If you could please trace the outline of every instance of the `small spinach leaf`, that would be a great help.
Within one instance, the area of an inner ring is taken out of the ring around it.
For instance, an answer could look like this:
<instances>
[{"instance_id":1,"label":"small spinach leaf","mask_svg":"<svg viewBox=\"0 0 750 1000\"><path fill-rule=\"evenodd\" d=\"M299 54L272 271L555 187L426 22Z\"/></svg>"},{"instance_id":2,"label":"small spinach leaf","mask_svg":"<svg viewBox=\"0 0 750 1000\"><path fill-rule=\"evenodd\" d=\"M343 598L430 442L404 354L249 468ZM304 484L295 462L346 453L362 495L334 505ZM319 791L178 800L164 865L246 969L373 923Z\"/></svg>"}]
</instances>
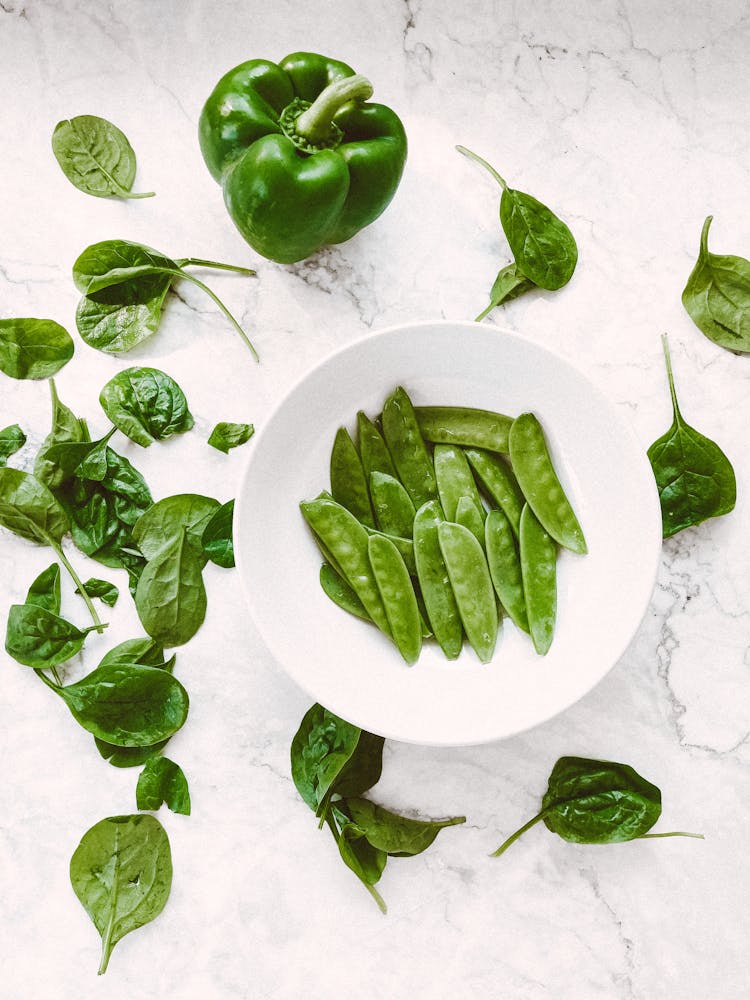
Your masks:
<instances>
[{"instance_id":1,"label":"small spinach leaf","mask_svg":"<svg viewBox=\"0 0 750 1000\"><path fill-rule=\"evenodd\" d=\"M7 427L0 431L0 467L5 466L8 459L21 449L26 442L26 436L18 424L14 424Z\"/></svg>"},{"instance_id":2,"label":"small spinach leaf","mask_svg":"<svg viewBox=\"0 0 750 1000\"><path fill-rule=\"evenodd\" d=\"M667 338L665 334L662 338L673 410L673 420L670 429L649 447L648 453L658 488L662 513L663 537L667 538L688 527L700 524L706 519L727 513L734 509L736 498L736 479L731 463L719 446L683 421L679 407L675 388Z\"/></svg>"},{"instance_id":3,"label":"small spinach leaf","mask_svg":"<svg viewBox=\"0 0 750 1000\"><path fill-rule=\"evenodd\" d=\"M343 824L338 834L337 843L342 860L359 879L373 898L384 915L388 911L385 902L375 887L381 876L387 861L387 854L370 843L356 824L350 822Z\"/></svg>"},{"instance_id":4,"label":"small spinach leaf","mask_svg":"<svg viewBox=\"0 0 750 1000\"><path fill-rule=\"evenodd\" d=\"M254 426L250 424L240 423L218 422L212 431L208 439L208 444L226 454L232 449L242 445L248 441L254 435Z\"/></svg>"},{"instance_id":5,"label":"small spinach leaf","mask_svg":"<svg viewBox=\"0 0 750 1000\"><path fill-rule=\"evenodd\" d=\"M125 199L140 199L154 196L154 192L136 193L131 192L136 170L135 153L123 132L108 120L93 115L82 115L58 122L52 136L52 147L54 155L67 179L79 190L96 197L117 197Z\"/></svg>"},{"instance_id":6,"label":"small spinach leaf","mask_svg":"<svg viewBox=\"0 0 750 1000\"><path fill-rule=\"evenodd\" d=\"M59 615L61 604L60 570L58 563L53 563L40 573L32 583L26 597L26 605L35 605L55 615Z\"/></svg>"},{"instance_id":7,"label":"small spinach leaf","mask_svg":"<svg viewBox=\"0 0 750 1000\"><path fill-rule=\"evenodd\" d=\"M66 442L81 442L88 439L88 435L84 423L76 417L68 407L60 401L54 381L49 379L52 401L52 427L37 454L34 466L34 476L53 492L60 487L65 477L54 461L49 458L49 452L53 446Z\"/></svg>"},{"instance_id":8,"label":"small spinach leaf","mask_svg":"<svg viewBox=\"0 0 750 1000\"><path fill-rule=\"evenodd\" d=\"M231 568L235 566L233 539L233 515L235 501L232 499L218 508L207 523L201 535L203 551L210 561L224 568Z\"/></svg>"},{"instance_id":9,"label":"small spinach leaf","mask_svg":"<svg viewBox=\"0 0 750 1000\"><path fill-rule=\"evenodd\" d=\"M50 377L60 370L73 356L74 346L72 339L66 330L53 320L30 318L0 319L0 369L7 375L16 379L29 379L36 380Z\"/></svg>"},{"instance_id":10,"label":"small spinach leaf","mask_svg":"<svg viewBox=\"0 0 750 1000\"><path fill-rule=\"evenodd\" d=\"M201 574L202 561L184 530L180 535L163 547L145 567L138 582L135 594L136 608L145 631L164 646L172 647L184 644L195 634L204 620L206 609L206 594Z\"/></svg>"},{"instance_id":11,"label":"small spinach leaf","mask_svg":"<svg viewBox=\"0 0 750 1000\"><path fill-rule=\"evenodd\" d=\"M688 836L703 839L702 835L675 833L648 835L649 831L661 815L661 794L659 789L642 777L627 764L573 757L561 757L552 770L540 813L509 837L492 855L499 856L533 825L542 820L550 831L570 842L586 844L611 844L645 837Z\"/></svg>"},{"instance_id":12,"label":"small spinach leaf","mask_svg":"<svg viewBox=\"0 0 750 1000\"><path fill-rule=\"evenodd\" d=\"M91 598L98 598L106 605L110 607L114 607L119 597L119 590L117 586L109 581L95 578L91 578L84 583L83 587ZM81 594L82 592L80 588L76 588L76 593Z\"/></svg>"},{"instance_id":13,"label":"small spinach leaf","mask_svg":"<svg viewBox=\"0 0 750 1000\"><path fill-rule=\"evenodd\" d=\"M490 304L476 317L475 322L480 322L495 308L518 297L536 287L534 283L520 272L516 264L508 264L500 270L490 291Z\"/></svg>"},{"instance_id":14,"label":"small spinach leaf","mask_svg":"<svg viewBox=\"0 0 750 1000\"><path fill-rule=\"evenodd\" d=\"M162 756L151 756L147 762L138 779L136 791L137 806L138 810L157 811L164 802L172 812L189 815L191 808L188 784L182 769L172 761Z\"/></svg>"},{"instance_id":15,"label":"small spinach leaf","mask_svg":"<svg viewBox=\"0 0 750 1000\"><path fill-rule=\"evenodd\" d=\"M86 634L102 626L94 625L81 629L38 604L11 605L9 610L5 648L8 653L19 663L36 668L51 668L68 660L82 650Z\"/></svg>"},{"instance_id":16,"label":"small spinach leaf","mask_svg":"<svg viewBox=\"0 0 750 1000\"><path fill-rule=\"evenodd\" d=\"M683 305L699 329L712 341L722 347L733 351L750 352L750 260L732 255L717 255L709 252L707 243L709 230L713 217L708 215L702 229L698 259L682 294Z\"/></svg>"},{"instance_id":17,"label":"small spinach leaf","mask_svg":"<svg viewBox=\"0 0 750 1000\"><path fill-rule=\"evenodd\" d=\"M188 431L195 425L184 394L177 383L164 372L154 368L134 367L118 373L102 389L99 399L104 411L115 426L134 441L147 448L154 440L164 440L172 435Z\"/></svg>"},{"instance_id":18,"label":"small spinach leaf","mask_svg":"<svg viewBox=\"0 0 750 1000\"><path fill-rule=\"evenodd\" d=\"M120 663L140 664L150 666L165 667L163 647L149 637L124 640L106 653L99 664L101 666Z\"/></svg>"},{"instance_id":19,"label":"small spinach leaf","mask_svg":"<svg viewBox=\"0 0 750 1000\"><path fill-rule=\"evenodd\" d=\"M454 817L439 821L421 821L398 815L366 799L358 798L348 798L346 804L352 820L362 832L372 846L392 856L414 856L425 850L433 843L441 829L465 823L466 818L462 816Z\"/></svg>"},{"instance_id":20,"label":"small spinach leaf","mask_svg":"<svg viewBox=\"0 0 750 1000\"><path fill-rule=\"evenodd\" d=\"M102 952L99 974L105 973L112 949L126 934L150 922L162 911L169 897L172 879L172 862L169 842L166 832L155 817L148 815L113 816L102 820L87 831L72 856L70 864L70 877L73 890L92 920L102 939Z\"/></svg>"}]
</instances>

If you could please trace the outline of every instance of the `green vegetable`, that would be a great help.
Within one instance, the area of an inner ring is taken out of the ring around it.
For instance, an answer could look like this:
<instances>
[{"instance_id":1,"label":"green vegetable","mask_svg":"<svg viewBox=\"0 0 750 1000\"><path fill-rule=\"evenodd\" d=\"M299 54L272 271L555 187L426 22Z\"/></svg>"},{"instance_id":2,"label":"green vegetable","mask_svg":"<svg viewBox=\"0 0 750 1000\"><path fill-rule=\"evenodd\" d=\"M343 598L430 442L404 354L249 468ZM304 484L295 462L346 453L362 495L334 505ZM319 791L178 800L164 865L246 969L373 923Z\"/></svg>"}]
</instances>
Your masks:
<instances>
[{"instance_id":1,"label":"green vegetable","mask_svg":"<svg viewBox=\"0 0 750 1000\"><path fill-rule=\"evenodd\" d=\"M95 578L90 578L83 586L90 597L100 599L106 605L110 607L114 607L119 597L119 591L116 585L109 581ZM80 589L76 588L76 593L83 593Z\"/></svg>"},{"instance_id":2,"label":"green vegetable","mask_svg":"<svg viewBox=\"0 0 750 1000\"><path fill-rule=\"evenodd\" d=\"M437 485L432 461L425 445L413 406L405 390L401 387L397 387L384 404L382 416L383 434L401 482L409 494L416 509L426 502L438 498Z\"/></svg>"},{"instance_id":3,"label":"green vegetable","mask_svg":"<svg viewBox=\"0 0 750 1000\"><path fill-rule=\"evenodd\" d=\"M49 458L49 453L52 448L60 443L81 442L89 438L85 426L58 397L54 380L49 379L52 402L52 427L36 456L34 467L34 476L53 492L61 486L65 477L55 462Z\"/></svg>"},{"instance_id":4,"label":"green vegetable","mask_svg":"<svg viewBox=\"0 0 750 1000\"><path fill-rule=\"evenodd\" d=\"M73 890L89 915L102 938L102 953L99 974L105 973L113 947L128 933L150 922L163 910L169 896L172 879L172 861L168 837L160 823L151 815L112 816L100 821L87 831L73 854L70 864L70 877Z\"/></svg>"},{"instance_id":5,"label":"green vegetable","mask_svg":"<svg viewBox=\"0 0 750 1000\"><path fill-rule=\"evenodd\" d=\"M191 810L188 784L182 769L169 759L159 756L152 756L148 760L138 779L136 791L137 806L138 810L157 811L164 802L172 812L189 815Z\"/></svg>"},{"instance_id":6,"label":"green vegetable","mask_svg":"<svg viewBox=\"0 0 750 1000\"><path fill-rule=\"evenodd\" d=\"M344 811L337 809L329 820L329 825L337 842L341 858L347 866L359 879L373 898L383 914L387 912L386 904L375 887L381 876L387 861L387 854L379 849L372 846L363 833L354 823L349 822ZM336 825L337 820L340 824L340 830Z\"/></svg>"},{"instance_id":7,"label":"green vegetable","mask_svg":"<svg viewBox=\"0 0 750 1000\"><path fill-rule=\"evenodd\" d=\"M199 128L201 150L211 175L222 185L229 214L245 240L261 255L284 264L307 258L327 244L343 242L376 219L391 201L399 182L406 157L406 137L400 119L383 105L365 103L373 93L370 83L345 64L317 54L302 52L287 56L278 65L258 58L235 67L218 82L203 108Z\"/></svg>"},{"instance_id":8,"label":"green vegetable","mask_svg":"<svg viewBox=\"0 0 750 1000\"><path fill-rule=\"evenodd\" d=\"M330 459L330 472L331 494L336 501L350 511L362 524L374 528L375 522L367 481L359 454L346 428L340 427L336 433Z\"/></svg>"},{"instance_id":9,"label":"green vegetable","mask_svg":"<svg viewBox=\"0 0 750 1000\"><path fill-rule=\"evenodd\" d=\"M433 443L454 444L504 453L508 453L508 435L513 421L511 417L491 411L465 407L439 406L422 406L413 408L421 434L426 441Z\"/></svg>"},{"instance_id":10,"label":"green vegetable","mask_svg":"<svg viewBox=\"0 0 750 1000\"><path fill-rule=\"evenodd\" d=\"M26 442L26 436L18 424L14 424L5 428L0 431L0 467L5 466L8 459L23 447Z\"/></svg>"},{"instance_id":11,"label":"green vegetable","mask_svg":"<svg viewBox=\"0 0 750 1000\"><path fill-rule=\"evenodd\" d=\"M488 566L495 591L504 609L519 628L528 633L529 627L520 560L511 524L506 514L501 510L494 510L489 513L485 522L485 544Z\"/></svg>"},{"instance_id":12,"label":"green vegetable","mask_svg":"<svg viewBox=\"0 0 750 1000\"><path fill-rule=\"evenodd\" d=\"M648 454L657 484L662 512L663 537L667 538L686 528L699 524L709 518L722 515L733 510L736 502L736 482L734 470L728 458L717 444L684 422L678 403L672 370L667 338L665 334L662 339L672 404L673 416L672 425L666 433L650 446Z\"/></svg>"},{"instance_id":13,"label":"green vegetable","mask_svg":"<svg viewBox=\"0 0 750 1000\"><path fill-rule=\"evenodd\" d=\"M464 450L457 445L447 444L437 444L433 452L433 460L440 502L447 521L455 520L456 511L460 498L467 497L474 501L479 511L483 513L481 501Z\"/></svg>"},{"instance_id":14,"label":"green vegetable","mask_svg":"<svg viewBox=\"0 0 750 1000\"><path fill-rule=\"evenodd\" d=\"M478 479L483 490L494 504L505 513L516 536L518 535L521 512L524 502L524 496L511 467L501 458L478 448L467 448L465 454Z\"/></svg>"},{"instance_id":15,"label":"green vegetable","mask_svg":"<svg viewBox=\"0 0 750 1000\"><path fill-rule=\"evenodd\" d=\"M472 533L484 550L485 544L484 515L484 508L477 504L473 497L463 496L458 501L454 518L455 523L467 529Z\"/></svg>"},{"instance_id":16,"label":"green vegetable","mask_svg":"<svg viewBox=\"0 0 750 1000\"><path fill-rule=\"evenodd\" d=\"M155 440L164 440L172 435L190 430L194 424L184 393L176 382L164 372L151 368L133 367L120 372L105 385L100 394L99 400L106 414L116 427L138 444L147 447Z\"/></svg>"},{"instance_id":17,"label":"green vegetable","mask_svg":"<svg viewBox=\"0 0 750 1000\"><path fill-rule=\"evenodd\" d=\"M385 442L379 430L363 411L358 411L357 418L359 451L366 479L369 483L374 472L388 475L397 479L397 474Z\"/></svg>"},{"instance_id":18,"label":"green vegetable","mask_svg":"<svg viewBox=\"0 0 750 1000\"><path fill-rule=\"evenodd\" d=\"M497 639L498 625L496 600L482 546L467 527L445 521L437 526L438 540L464 629L471 645L482 663L487 663L491 659Z\"/></svg>"},{"instance_id":19,"label":"green vegetable","mask_svg":"<svg viewBox=\"0 0 750 1000\"><path fill-rule=\"evenodd\" d=\"M708 233L713 217L708 215L702 229L698 259L682 294L683 305L699 329L711 340L720 346L733 351L750 352L750 261L740 256L711 254L708 249Z\"/></svg>"},{"instance_id":20,"label":"green vegetable","mask_svg":"<svg viewBox=\"0 0 750 1000\"><path fill-rule=\"evenodd\" d=\"M235 501L232 499L218 508L204 527L201 537L203 553L212 562L224 568L231 568L235 566L233 538L233 517Z\"/></svg>"},{"instance_id":21,"label":"green vegetable","mask_svg":"<svg viewBox=\"0 0 750 1000\"><path fill-rule=\"evenodd\" d=\"M5 647L6 651L19 663L36 668L51 668L67 661L81 650L87 634L103 627L100 623L81 629L38 604L15 605L10 606L8 618Z\"/></svg>"},{"instance_id":22,"label":"green vegetable","mask_svg":"<svg viewBox=\"0 0 750 1000\"><path fill-rule=\"evenodd\" d=\"M96 349L112 353L121 353L131 349L155 332L159 322L163 301L173 281L179 278L188 280L202 289L224 314L258 360L255 349L236 320L214 293L199 279L184 269L188 264L253 275L249 269L193 258L174 260L146 246L125 240L108 240L89 246L80 254L73 267L73 281L83 296L76 317L78 331L85 342Z\"/></svg>"},{"instance_id":23,"label":"green vegetable","mask_svg":"<svg viewBox=\"0 0 750 1000\"><path fill-rule=\"evenodd\" d=\"M348 798L347 805L352 821L362 832L372 846L391 856L399 857L414 856L426 850L435 840L441 829L465 823L466 817L462 816L454 817L439 821L421 821L402 816L389 811L367 799L359 798Z\"/></svg>"},{"instance_id":24,"label":"green vegetable","mask_svg":"<svg viewBox=\"0 0 750 1000\"><path fill-rule=\"evenodd\" d=\"M109 650L101 660L100 666L122 663L164 667L164 656L162 646L149 637L126 640Z\"/></svg>"},{"instance_id":25,"label":"green vegetable","mask_svg":"<svg viewBox=\"0 0 750 1000\"><path fill-rule=\"evenodd\" d=\"M490 291L490 301L487 307L475 318L475 322L481 322L493 309L522 295L536 287L534 283L519 270L517 264L513 263L501 268Z\"/></svg>"},{"instance_id":26,"label":"green vegetable","mask_svg":"<svg viewBox=\"0 0 750 1000\"><path fill-rule=\"evenodd\" d=\"M642 777L631 767L625 764L574 757L561 757L552 770L540 813L509 837L492 855L499 856L533 825L542 820L550 831L570 842L588 844L610 844L648 837L688 836L703 839L703 835L678 832L648 834L661 815L661 794L659 789Z\"/></svg>"},{"instance_id":27,"label":"green vegetable","mask_svg":"<svg viewBox=\"0 0 750 1000\"><path fill-rule=\"evenodd\" d=\"M320 567L320 581L322 589L331 600L344 610L366 621L372 621L364 606L354 590L329 563L325 562Z\"/></svg>"},{"instance_id":28,"label":"green vegetable","mask_svg":"<svg viewBox=\"0 0 750 1000\"><path fill-rule=\"evenodd\" d=\"M419 610L408 570L396 546L385 535L371 535L368 540L368 557L383 603L392 637L405 661L409 664L416 662L422 646L422 626Z\"/></svg>"},{"instance_id":29,"label":"green vegetable","mask_svg":"<svg viewBox=\"0 0 750 1000\"><path fill-rule=\"evenodd\" d=\"M180 538L184 532L197 553L201 558L201 566L205 564L207 558L203 551L202 535L214 516L220 509L220 503L212 498L197 494L179 494L165 498L149 507L137 520L133 529L133 538L138 547L147 559L152 560L168 544Z\"/></svg>"},{"instance_id":30,"label":"green vegetable","mask_svg":"<svg viewBox=\"0 0 750 1000\"><path fill-rule=\"evenodd\" d=\"M484 159L462 146L456 146L457 150L483 166L502 187L500 207L500 221L514 257L517 271L534 285L549 290L557 290L569 281L575 269L578 253L574 238L568 227L552 211L529 194L510 188L497 171ZM526 289L516 287L515 295ZM510 274L506 281L511 281Z\"/></svg>"},{"instance_id":31,"label":"green vegetable","mask_svg":"<svg viewBox=\"0 0 750 1000\"><path fill-rule=\"evenodd\" d=\"M548 451L543 430L537 418L531 413L525 413L516 418L511 428L509 438L510 457L515 475L529 505L544 528L559 544L573 552L584 555L587 551L587 545L580 525L558 478Z\"/></svg>"},{"instance_id":32,"label":"green vegetable","mask_svg":"<svg viewBox=\"0 0 750 1000\"><path fill-rule=\"evenodd\" d=\"M461 651L463 635L459 610L439 543L438 530L444 520L438 501L430 501L418 509L414 522L414 554L418 578L431 629L443 652L449 660L457 658Z\"/></svg>"},{"instance_id":33,"label":"green vegetable","mask_svg":"<svg viewBox=\"0 0 750 1000\"><path fill-rule=\"evenodd\" d=\"M105 119L89 115L83 115L58 122L52 136L52 150L64 174L74 186L85 193L98 197L118 197L124 199L135 199L153 197L155 192L137 193L131 192L136 170L136 158L129 141L121 130Z\"/></svg>"},{"instance_id":34,"label":"green vegetable","mask_svg":"<svg viewBox=\"0 0 750 1000\"><path fill-rule=\"evenodd\" d=\"M25 604L39 607L55 615L59 615L61 604L60 570L58 563L53 563L36 577L28 591Z\"/></svg>"},{"instance_id":35,"label":"green vegetable","mask_svg":"<svg viewBox=\"0 0 750 1000\"><path fill-rule=\"evenodd\" d=\"M101 757L113 766L119 768L127 768L141 766L153 757L161 753L168 743L168 739L143 747L120 747L95 737L94 742Z\"/></svg>"},{"instance_id":36,"label":"green vegetable","mask_svg":"<svg viewBox=\"0 0 750 1000\"><path fill-rule=\"evenodd\" d=\"M60 370L73 356L74 346L72 339L66 330L53 320L29 318L0 319L0 370L14 379L29 379L36 380L50 377Z\"/></svg>"},{"instance_id":37,"label":"green vegetable","mask_svg":"<svg viewBox=\"0 0 750 1000\"><path fill-rule=\"evenodd\" d=\"M251 439L254 433L254 428L252 424L241 423L219 422L212 431L208 439L208 444L226 454L231 450L242 445Z\"/></svg>"},{"instance_id":38,"label":"green vegetable","mask_svg":"<svg viewBox=\"0 0 750 1000\"><path fill-rule=\"evenodd\" d=\"M412 538L415 508L406 490L397 479L386 473L372 471L369 481L373 507L379 528L383 533L405 538Z\"/></svg>"},{"instance_id":39,"label":"green vegetable","mask_svg":"<svg viewBox=\"0 0 750 1000\"><path fill-rule=\"evenodd\" d=\"M539 655L546 655L551 645L555 627L557 607L557 581L556 566L557 552L554 542L527 504L522 511L519 534L519 555L529 631L536 651Z\"/></svg>"},{"instance_id":40,"label":"green vegetable","mask_svg":"<svg viewBox=\"0 0 750 1000\"><path fill-rule=\"evenodd\" d=\"M184 531L158 551L145 567L138 582L135 594L136 609L145 631L164 646L172 647L184 644L195 634L205 618L206 606L206 593L201 574L202 566L201 558Z\"/></svg>"}]
</instances>

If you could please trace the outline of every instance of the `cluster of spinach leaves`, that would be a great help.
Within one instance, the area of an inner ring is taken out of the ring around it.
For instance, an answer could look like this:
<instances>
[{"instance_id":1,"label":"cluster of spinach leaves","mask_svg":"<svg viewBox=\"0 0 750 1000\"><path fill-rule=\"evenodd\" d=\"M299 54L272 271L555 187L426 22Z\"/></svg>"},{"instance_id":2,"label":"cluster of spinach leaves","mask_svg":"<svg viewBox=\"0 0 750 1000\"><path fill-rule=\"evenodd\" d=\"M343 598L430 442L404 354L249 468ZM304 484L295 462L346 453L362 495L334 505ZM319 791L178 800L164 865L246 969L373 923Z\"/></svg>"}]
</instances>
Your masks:
<instances>
[{"instance_id":1,"label":"cluster of spinach leaves","mask_svg":"<svg viewBox=\"0 0 750 1000\"><path fill-rule=\"evenodd\" d=\"M443 828L464 823L466 817L453 817L438 821L421 821L398 815L362 797L381 777L384 739L353 726L316 703L305 715L291 745L291 774L300 796L320 820L320 825L326 824L336 841L341 858L367 889L384 914L387 907L376 887L389 857L415 856L429 847Z\"/></svg>"},{"instance_id":2,"label":"cluster of spinach leaves","mask_svg":"<svg viewBox=\"0 0 750 1000\"><path fill-rule=\"evenodd\" d=\"M514 258L513 262L501 268L491 288L489 305L474 320L480 322L496 307L512 300L536 287L548 290L558 290L571 279L578 260L578 248L569 227L546 206L529 194L509 187L501 175L484 159L460 144L456 149L485 168L501 186L500 221Z\"/></svg>"}]
</instances>

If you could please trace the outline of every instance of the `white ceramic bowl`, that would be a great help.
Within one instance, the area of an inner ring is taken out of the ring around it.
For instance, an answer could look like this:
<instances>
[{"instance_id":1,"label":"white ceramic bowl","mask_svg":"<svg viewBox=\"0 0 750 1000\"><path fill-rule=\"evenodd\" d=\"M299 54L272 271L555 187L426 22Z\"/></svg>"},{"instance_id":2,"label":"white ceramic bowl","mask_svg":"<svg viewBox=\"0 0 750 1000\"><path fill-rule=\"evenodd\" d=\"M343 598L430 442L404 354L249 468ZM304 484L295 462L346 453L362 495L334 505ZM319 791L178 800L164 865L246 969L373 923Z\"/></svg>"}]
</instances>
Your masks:
<instances>
[{"instance_id":1,"label":"white ceramic bowl","mask_svg":"<svg viewBox=\"0 0 750 1000\"><path fill-rule=\"evenodd\" d=\"M493 326L451 322L429 322L387 329L350 344L326 358L291 389L256 436L237 498L234 529L238 568L256 626L275 659L313 699L363 729L393 739L431 745L470 745L501 739L545 721L577 701L602 679L623 653L645 614L653 590L661 545L661 518L655 483L645 452L620 411L576 369L551 351ZM376 416L394 386L403 384L415 404L466 405L513 414L531 410L540 417L561 479L582 524L590 552L583 557L562 550L558 564L558 618L553 645L545 657L536 656L530 640L506 618L493 660L483 666L467 645L457 661L447 661L436 644L427 642L416 666L405 666L393 644L374 628L337 608L321 590L318 579L321 558L297 505L328 487L329 457L336 430L342 423L355 435L357 410Z\"/></svg>"}]
</instances>

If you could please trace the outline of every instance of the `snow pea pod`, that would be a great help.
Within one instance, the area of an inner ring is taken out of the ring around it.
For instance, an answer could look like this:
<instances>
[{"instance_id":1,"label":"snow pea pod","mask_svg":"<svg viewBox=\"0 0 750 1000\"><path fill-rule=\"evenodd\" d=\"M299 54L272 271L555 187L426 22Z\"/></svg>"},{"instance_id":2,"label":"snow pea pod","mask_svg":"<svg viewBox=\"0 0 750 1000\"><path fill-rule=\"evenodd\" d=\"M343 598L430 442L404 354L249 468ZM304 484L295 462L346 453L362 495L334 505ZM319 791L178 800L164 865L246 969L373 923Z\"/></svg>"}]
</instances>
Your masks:
<instances>
[{"instance_id":1,"label":"snow pea pod","mask_svg":"<svg viewBox=\"0 0 750 1000\"><path fill-rule=\"evenodd\" d=\"M432 443L450 443L504 453L508 453L508 435L513 419L505 415L491 411L476 408L445 406L420 406L415 408L415 414L423 438Z\"/></svg>"},{"instance_id":2,"label":"snow pea pod","mask_svg":"<svg viewBox=\"0 0 750 1000\"><path fill-rule=\"evenodd\" d=\"M409 664L416 662L422 646L422 624L414 590L407 568L396 546L384 535L370 535L368 542L368 555L384 606L393 639L405 661Z\"/></svg>"},{"instance_id":3,"label":"snow pea pod","mask_svg":"<svg viewBox=\"0 0 750 1000\"><path fill-rule=\"evenodd\" d=\"M353 615L367 621L373 621L354 590L329 563L322 563L320 570L319 578L322 589L331 600L344 610Z\"/></svg>"},{"instance_id":4,"label":"snow pea pod","mask_svg":"<svg viewBox=\"0 0 750 1000\"><path fill-rule=\"evenodd\" d=\"M586 554L587 546L582 529L559 480L551 460L541 425L533 413L525 413L516 418L510 430L509 439L510 455L515 473L526 500L541 524L552 538L564 547L578 554Z\"/></svg>"},{"instance_id":5,"label":"snow pea pod","mask_svg":"<svg viewBox=\"0 0 750 1000\"><path fill-rule=\"evenodd\" d=\"M331 493L335 500L350 511L361 523L371 527L376 527L371 505L367 481L359 454L346 428L341 427L337 430L330 460L330 471Z\"/></svg>"},{"instance_id":6,"label":"snow pea pod","mask_svg":"<svg viewBox=\"0 0 750 1000\"><path fill-rule=\"evenodd\" d=\"M359 451L366 478L368 483L373 472L381 472L397 478L396 470L385 442L378 428L366 415L363 411L358 411L357 418Z\"/></svg>"},{"instance_id":7,"label":"snow pea pod","mask_svg":"<svg viewBox=\"0 0 750 1000\"><path fill-rule=\"evenodd\" d=\"M485 534L483 518L479 511L480 509L471 497L461 497L458 502L455 515L453 519L456 523L469 529L483 548L485 544Z\"/></svg>"},{"instance_id":8,"label":"snow pea pod","mask_svg":"<svg viewBox=\"0 0 750 1000\"><path fill-rule=\"evenodd\" d=\"M505 513L501 510L494 510L489 513L485 522L485 542L488 565L494 588L503 607L517 627L528 633L529 628L519 555L511 525Z\"/></svg>"},{"instance_id":9,"label":"snow pea pod","mask_svg":"<svg viewBox=\"0 0 750 1000\"><path fill-rule=\"evenodd\" d=\"M458 502L463 496L474 500L479 511L484 515L484 510L477 490L475 481L463 450L458 445L438 444L434 447L433 460L440 502L447 520L454 521Z\"/></svg>"},{"instance_id":10,"label":"snow pea pod","mask_svg":"<svg viewBox=\"0 0 750 1000\"><path fill-rule=\"evenodd\" d=\"M397 387L384 404L382 415L383 434L399 477L410 496L416 508L428 501L438 499L437 486L432 462L419 428L410 399L402 387Z\"/></svg>"},{"instance_id":11,"label":"snow pea pod","mask_svg":"<svg viewBox=\"0 0 750 1000\"><path fill-rule=\"evenodd\" d=\"M535 516L530 506L526 504L522 511L519 537L522 578L530 633L536 652L544 656L549 650L553 637L555 625L557 596L556 575L556 547L554 541Z\"/></svg>"},{"instance_id":12,"label":"snow pea pod","mask_svg":"<svg viewBox=\"0 0 750 1000\"><path fill-rule=\"evenodd\" d=\"M348 510L331 499L322 497L311 501L302 502L299 507L309 526L331 553L341 568L347 581L354 589L371 618L383 632L390 635L390 629L377 585L368 558L368 532Z\"/></svg>"},{"instance_id":13,"label":"snow pea pod","mask_svg":"<svg viewBox=\"0 0 750 1000\"><path fill-rule=\"evenodd\" d=\"M366 528L367 535L383 535L389 539L396 547L401 555L410 573L416 576L416 569L413 540L410 538L406 538L379 531L375 529Z\"/></svg>"},{"instance_id":14,"label":"snow pea pod","mask_svg":"<svg viewBox=\"0 0 750 1000\"><path fill-rule=\"evenodd\" d=\"M412 536L415 508L408 493L400 482L392 476L375 470L370 476L370 494L378 526L381 531L387 534L408 538Z\"/></svg>"},{"instance_id":15,"label":"snow pea pod","mask_svg":"<svg viewBox=\"0 0 750 1000\"><path fill-rule=\"evenodd\" d=\"M414 523L414 554L418 578L428 619L434 635L447 658L454 659L460 654L462 643L462 626L458 608L438 540L438 526L443 520L438 501L429 501L417 510Z\"/></svg>"},{"instance_id":16,"label":"snow pea pod","mask_svg":"<svg viewBox=\"0 0 750 1000\"><path fill-rule=\"evenodd\" d=\"M498 621L496 599L482 547L469 529L458 524L443 522L437 528L438 539L465 632L480 661L486 664L491 659L496 643L498 631Z\"/></svg>"},{"instance_id":17,"label":"snow pea pod","mask_svg":"<svg viewBox=\"0 0 750 1000\"><path fill-rule=\"evenodd\" d=\"M482 487L490 498L506 515L517 537L522 507L524 503L524 496L513 472L506 462L484 450L472 448L467 448L466 455L479 480Z\"/></svg>"}]
</instances>

